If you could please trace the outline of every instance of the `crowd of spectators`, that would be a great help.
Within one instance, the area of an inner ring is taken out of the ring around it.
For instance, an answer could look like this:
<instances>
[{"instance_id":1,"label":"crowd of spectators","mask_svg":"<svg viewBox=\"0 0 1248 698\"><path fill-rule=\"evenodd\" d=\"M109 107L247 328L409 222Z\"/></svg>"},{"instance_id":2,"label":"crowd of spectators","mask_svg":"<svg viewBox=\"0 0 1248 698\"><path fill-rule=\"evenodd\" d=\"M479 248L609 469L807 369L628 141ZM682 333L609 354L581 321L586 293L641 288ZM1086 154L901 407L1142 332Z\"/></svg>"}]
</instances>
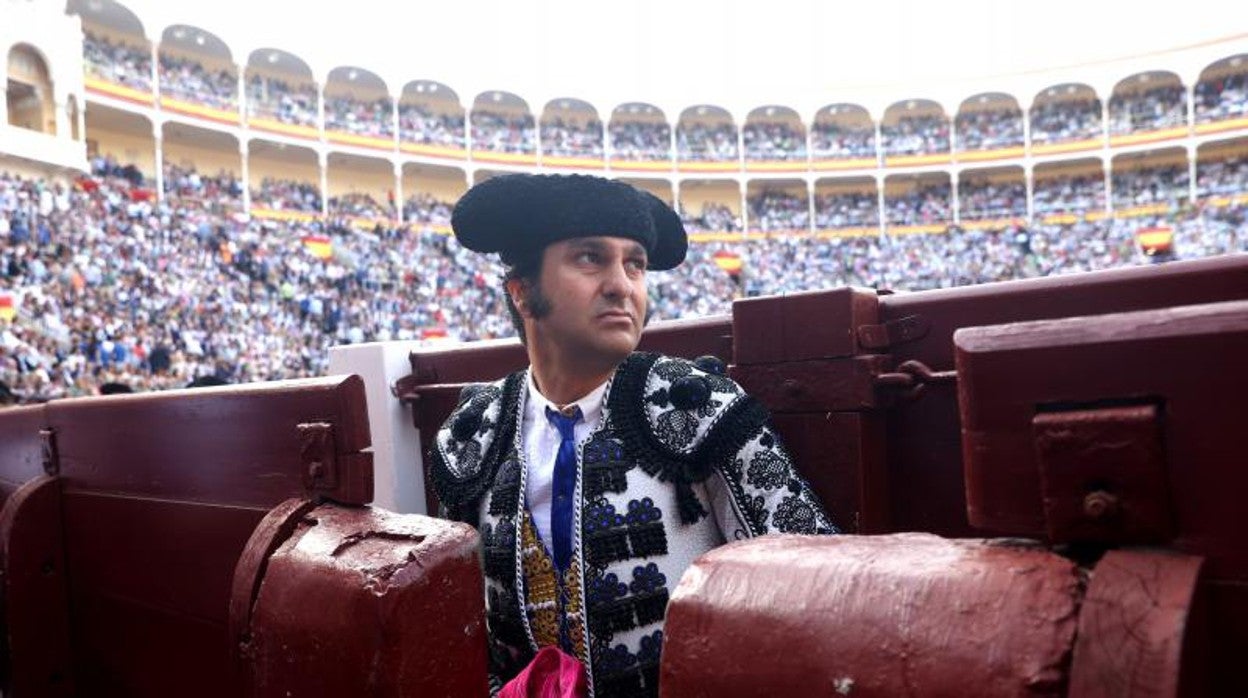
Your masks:
<instances>
[{"instance_id":1,"label":"crowd of spectators","mask_svg":"<svg viewBox=\"0 0 1248 698\"><path fill-rule=\"evenodd\" d=\"M213 207L193 204L206 199L237 200L238 184L229 174L209 177L169 163L165 170L169 196L162 202L137 194L150 186L134 168L97 158L92 173L67 184L0 174L0 294L13 299L16 316L0 320L0 380L26 402L97 393L105 383L120 383L138 391L180 387L207 376L233 383L324 374L329 345L444 336L470 340L513 335L500 292L498 263L467 251L427 226L448 220L450 204L425 195L404 202L410 228L381 222L370 232L336 227L218 215ZM1134 236L1140 227L1163 224L1175 229L1175 255L1181 258L1248 250L1248 204L1181 208L1160 218L1107 219L1063 225L1011 226L991 232L947 227L944 233L821 238L809 235L780 235L734 243L693 243L686 265L651 277L656 319L723 313L740 294L775 294L849 284L915 290L1148 263ZM805 217L805 198L770 190L750 200L752 218L779 229ZM869 224L873 194L824 195L815 200L820 214ZM1243 164L1231 160L1202 168L1203 191L1216 192L1244 180ZM928 200L948 201L948 185L933 185L890 199L890 213L921 211ZM708 205L695 221L686 213L691 230L732 230L735 218L725 206ZM713 264L713 254L725 249L740 253L745 267L735 278ZM331 205L370 215L383 208L367 197L337 197ZM301 242L308 234L328 237L333 253L320 257ZM1174 173L1136 170L1137 178L1165 180Z\"/></svg>"},{"instance_id":2,"label":"crowd of spectators","mask_svg":"<svg viewBox=\"0 0 1248 698\"><path fill-rule=\"evenodd\" d=\"M266 118L288 124L312 127L318 127L318 99L316 86L310 83L301 83L294 85L279 78L252 74L247 81L247 108L248 118Z\"/></svg>"},{"instance_id":3,"label":"crowd of spectators","mask_svg":"<svg viewBox=\"0 0 1248 698\"><path fill-rule=\"evenodd\" d=\"M212 69L191 58L173 55L162 51L159 56L159 67L160 89L161 95L225 110L238 110L238 76L230 69Z\"/></svg>"},{"instance_id":4,"label":"crowd of spectators","mask_svg":"<svg viewBox=\"0 0 1248 698\"><path fill-rule=\"evenodd\" d=\"M959 151L974 150L986 150L1021 146L1024 142L1024 130L1021 110L1006 108L984 110L965 110L956 117L957 138L956 143Z\"/></svg>"},{"instance_id":5,"label":"crowd of spectators","mask_svg":"<svg viewBox=\"0 0 1248 698\"><path fill-rule=\"evenodd\" d=\"M309 182L265 177L258 188L251 191L252 207L284 211L294 211L316 213L321 212L321 196L317 186Z\"/></svg>"},{"instance_id":6,"label":"crowd of spectators","mask_svg":"<svg viewBox=\"0 0 1248 698\"><path fill-rule=\"evenodd\" d=\"M610 140L613 157L620 160L641 161L662 161L671 159L671 128L666 122L637 121L614 118L609 127Z\"/></svg>"},{"instance_id":7,"label":"crowd of spectators","mask_svg":"<svg viewBox=\"0 0 1248 698\"><path fill-rule=\"evenodd\" d=\"M848 126L830 121L816 121L811 130L811 144L812 154L815 159L828 158L876 158L875 128L869 121Z\"/></svg>"},{"instance_id":8,"label":"crowd of spectators","mask_svg":"<svg viewBox=\"0 0 1248 698\"><path fill-rule=\"evenodd\" d=\"M677 158L686 161L730 161L738 159L738 133L731 122L710 123L693 122L679 124L676 131L677 145Z\"/></svg>"},{"instance_id":9,"label":"crowd of spectators","mask_svg":"<svg viewBox=\"0 0 1248 698\"><path fill-rule=\"evenodd\" d=\"M106 37L97 36L87 30L85 34L83 48L85 65L88 73L103 80L135 89L150 92L152 88L152 63L150 50L121 42L114 42Z\"/></svg>"},{"instance_id":10,"label":"crowd of spectators","mask_svg":"<svg viewBox=\"0 0 1248 698\"><path fill-rule=\"evenodd\" d=\"M808 197L777 189L764 189L747 197L749 227L752 231L771 232L794 231L807 231L810 225L810 201Z\"/></svg>"},{"instance_id":11,"label":"crowd of spectators","mask_svg":"<svg viewBox=\"0 0 1248 698\"><path fill-rule=\"evenodd\" d=\"M921 116L904 116L899 118L896 124L883 124L880 129L886 155L909 155L950 153L950 134L949 121L945 117L936 115L923 115Z\"/></svg>"},{"instance_id":12,"label":"crowd of spectators","mask_svg":"<svg viewBox=\"0 0 1248 698\"><path fill-rule=\"evenodd\" d=\"M331 218L362 218L382 222L390 222L394 217L395 213L393 203L381 204L372 195L366 192L349 192L335 196L330 196L327 201L328 211Z\"/></svg>"},{"instance_id":13,"label":"crowd of spectators","mask_svg":"<svg viewBox=\"0 0 1248 698\"><path fill-rule=\"evenodd\" d=\"M1180 205L1188 199L1190 181L1188 168L1184 165L1146 167L1117 170L1112 174L1111 183L1114 209L1126 209L1131 207L1158 204Z\"/></svg>"},{"instance_id":14,"label":"crowd of spectators","mask_svg":"<svg viewBox=\"0 0 1248 698\"><path fill-rule=\"evenodd\" d=\"M454 203L441 200L430 194L424 193L417 193L408 197L404 203L404 222L415 225L449 226Z\"/></svg>"},{"instance_id":15,"label":"crowd of spectators","mask_svg":"<svg viewBox=\"0 0 1248 698\"><path fill-rule=\"evenodd\" d=\"M821 230L850 227L877 227L879 223L879 205L877 193L873 190L863 192L842 192L831 194L815 194L815 228Z\"/></svg>"},{"instance_id":16,"label":"crowd of spectators","mask_svg":"<svg viewBox=\"0 0 1248 698\"><path fill-rule=\"evenodd\" d=\"M807 158L806 136L800 124L795 125L787 122L772 122L760 121L747 123L743 131L743 144L746 158L750 160L769 161L803 160Z\"/></svg>"},{"instance_id":17,"label":"crowd of spectators","mask_svg":"<svg viewBox=\"0 0 1248 698\"><path fill-rule=\"evenodd\" d=\"M941 182L920 182L906 191L893 194L886 193L885 202L885 213L887 223L895 225L927 225L952 222L951 185L946 181Z\"/></svg>"},{"instance_id":18,"label":"crowd of spectators","mask_svg":"<svg viewBox=\"0 0 1248 698\"><path fill-rule=\"evenodd\" d=\"M177 165L166 160L163 169L163 185L165 194L168 199L184 206L204 209L210 213L242 212L244 185L233 173L222 170L215 175L202 174L192 167Z\"/></svg>"},{"instance_id":19,"label":"crowd of spectators","mask_svg":"<svg viewBox=\"0 0 1248 698\"><path fill-rule=\"evenodd\" d=\"M1248 193L1248 162L1238 157L1208 161L1198 160L1196 189L1198 197L1243 195Z\"/></svg>"},{"instance_id":20,"label":"crowd of spectators","mask_svg":"<svg viewBox=\"0 0 1248 698\"><path fill-rule=\"evenodd\" d=\"M701 204L696 213L689 208L681 207L681 216L686 229L691 232L740 232L743 228L740 217L733 213L729 207L721 203L708 201Z\"/></svg>"},{"instance_id":21,"label":"crowd of spectators","mask_svg":"<svg viewBox=\"0 0 1248 698\"><path fill-rule=\"evenodd\" d=\"M541 122L541 142L543 154L570 157L588 157L599 158L603 157L604 136L602 123L598 119L591 117L585 120L556 117Z\"/></svg>"},{"instance_id":22,"label":"crowd of spectators","mask_svg":"<svg viewBox=\"0 0 1248 698\"><path fill-rule=\"evenodd\" d=\"M1033 144L1046 144L1102 138L1102 103L1094 97L1050 101L1033 106L1030 113L1030 136Z\"/></svg>"},{"instance_id":23,"label":"crowd of spectators","mask_svg":"<svg viewBox=\"0 0 1248 698\"><path fill-rule=\"evenodd\" d=\"M1194 92L1196 122L1201 123L1224 119L1240 118L1248 115L1248 72L1239 72L1208 81L1197 82Z\"/></svg>"},{"instance_id":24,"label":"crowd of spectators","mask_svg":"<svg viewBox=\"0 0 1248 698\"><path fill-rule=\"evenodd\" d=\"M1105 209L1105 181L1103 175L1099 173L1093 175L1067 175L1052 177L1036 177L1033 189L1034 215L1038 217L1056 214L1079 214L1091 211L1101 211Z\"/></svg>"},{"instance_id":25,"label":"crowd of spectators","mask_svg":"<svg viewBox=\"0 0 1248 698\"><path fill-rule=\"evenodd\" d=\"M1186 125L1186 97L1184 88L1180 85L1174 84L1155 87L1138 91L1115 95L1109 100L1109 130L1111 135L1122 135L1140 131L1146 131Z\"/></svg>"},{"instance_id":26,"label":"crowd of spectators","mask_svg":"<svg viewBox=\"0 0 1248 698\"><path fill-rule=\"evenodd\" d=\"M389 139L394 137L394 120L393 101L388 97L381 97L372 100L360 99L348 96L332 97L327 95L325 99L325 127L327 131L345 132L353 135L370 136Z\"/></svg>"},{"instance_id":27,"label":"crowd of spectators","mask_svg":"<svg viewBox=\"0 0 1248 698\"><path fill-rule=\"evenodd\" d=\"M1025 183L1021 181L996 182L971 177L959 182L958 200L960 216L964 220L984 220L1025 217L1027 213L1027 196Z\"/></svg>"},{"instance_id":28,"label":"crowd of spectators","mask_svg":"<svg viewBox=\"0 0 1248 698\"><path fill-rule=\"evenodd\" d=\"M461 148L465 146L465 123L463 114L453 115L442 113L436 113L422 105L401 102L398 115L401 138L405 142Z\"/></svg>"},{"instance_id":29,"label":"crowd of spectators","mask_svg":"<svg viewBox=\"0 0 1248 698\"><path fill-rule=\"evenodd\" d=\"M474 110L471 115L472 149L506 153L534 154L535 149L536 136L533 116L527 112L520 116L498 113L485 110Z\"/></svg>"}]
</instances>

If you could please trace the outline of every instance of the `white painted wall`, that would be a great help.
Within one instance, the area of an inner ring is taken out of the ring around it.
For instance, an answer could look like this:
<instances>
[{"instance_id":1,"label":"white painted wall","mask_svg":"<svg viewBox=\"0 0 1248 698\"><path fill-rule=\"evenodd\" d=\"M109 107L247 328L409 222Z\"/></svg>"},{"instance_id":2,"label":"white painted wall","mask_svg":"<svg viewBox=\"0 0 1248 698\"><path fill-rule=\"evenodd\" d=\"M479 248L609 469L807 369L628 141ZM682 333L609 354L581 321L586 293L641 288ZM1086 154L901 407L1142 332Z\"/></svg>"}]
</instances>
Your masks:
<instances>
[{"instance_id":1,"label":"white painted wall","mask_svg":"<svg viewBox=\"0 0 1248 698\"><path fill-rule=\"evenodd\" d=\"M426 513L425 495L419 433L413 426L411 412L392 395L391 388L398 379L411 373L408 355L422 344L416 341L359 344L332 347L329 352L329 373L334 374L358 374L365 382L374 464L374 505L400 513Z\"/></svg>"}]
</instances>

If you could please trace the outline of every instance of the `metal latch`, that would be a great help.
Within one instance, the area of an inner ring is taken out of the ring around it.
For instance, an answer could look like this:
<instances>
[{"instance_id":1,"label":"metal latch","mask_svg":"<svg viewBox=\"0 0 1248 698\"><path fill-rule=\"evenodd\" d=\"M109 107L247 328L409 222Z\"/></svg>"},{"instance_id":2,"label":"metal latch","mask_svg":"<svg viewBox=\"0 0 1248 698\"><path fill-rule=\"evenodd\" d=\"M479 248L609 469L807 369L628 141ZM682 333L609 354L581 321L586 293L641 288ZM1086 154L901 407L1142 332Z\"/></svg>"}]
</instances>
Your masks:
<instances>
[{"instance_id":1,"label":"metal latch","mask_svg":"<svg viewBox=\"0 0 1248 698\"><path fill-rule=\"evenodd\" d=\"M1041 492L1048 536L1052 542L1166 543L1173 534L1173 519L1168 499L1159 405L1143 404L1037 413L1032 422L1032 433L1040 470Z\"/></svg>"},{"instance_id":2,"label":"metal latch","mask_svg":"<svg viewBox=\"0 0 1248 698\"><path fill-rule=\"evenodd\" d=\"M891 392L903 403L919 398L929 385L957 382L957 370L934 371L925 364L916 360L909 360L898 365L895 371L882 373L875 376L875 388Z\"/></svg>"},{"instance_id":3,"label":"metal latch","mask_svg":"<svg viewBox=\"0 0 1248 698\"><path fill-rule=\"evenodd\" d=\"M41 442L41 459L44 472L49 476L54 476L59 475L59 455L56 438L56 433L54 429L50 428L43 428L39 431Z\"/></svg>"},{"instance_id":4,"label":"metal latch","mask_svg":"<svg viewBox=\"0 0 1248 698\"><path fill-rule=\"evenodd\" d=\"M930 330L930 321L920 315L912 315L892 320L880 324L859 326L856 331L859 344L863 349L885 351L900 344L915 341L926 336Z\"/></svg>"},{"instance_id":5,"label":"metal latch","mask_svg":"<svg viewBox=\"0 0 1248 698\"><path fill-rule=\"evenodd\" d=\"M305 486L313 490L334 490L338 484L338 462L335 446L332 423L326 422L299 423L296 428L299 434L301 460L304 466Z\"/></svg>"}]
</instances>

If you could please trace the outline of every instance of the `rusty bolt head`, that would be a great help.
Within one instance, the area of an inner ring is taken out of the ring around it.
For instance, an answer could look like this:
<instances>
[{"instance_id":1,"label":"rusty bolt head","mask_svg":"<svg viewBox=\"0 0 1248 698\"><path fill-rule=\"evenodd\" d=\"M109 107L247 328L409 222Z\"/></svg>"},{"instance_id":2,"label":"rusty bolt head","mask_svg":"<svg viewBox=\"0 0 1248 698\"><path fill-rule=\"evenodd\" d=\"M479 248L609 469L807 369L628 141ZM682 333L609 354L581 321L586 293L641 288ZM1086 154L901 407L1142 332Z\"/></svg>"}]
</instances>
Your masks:
<instances>
[{"instance_id":1,"label":"rusty bolt head","mask_svg":"<svg viewBox=\"0 0 1248 698\"><path fill-rule=\"evenodd\" d=\"M1116 516L1120 510L1120 501L1116 495L1102 490L1097 490L1085 496L1083 504L1083 510L1085 515L1093 520L1104 521Z\"/></svg>"}]
</instances>

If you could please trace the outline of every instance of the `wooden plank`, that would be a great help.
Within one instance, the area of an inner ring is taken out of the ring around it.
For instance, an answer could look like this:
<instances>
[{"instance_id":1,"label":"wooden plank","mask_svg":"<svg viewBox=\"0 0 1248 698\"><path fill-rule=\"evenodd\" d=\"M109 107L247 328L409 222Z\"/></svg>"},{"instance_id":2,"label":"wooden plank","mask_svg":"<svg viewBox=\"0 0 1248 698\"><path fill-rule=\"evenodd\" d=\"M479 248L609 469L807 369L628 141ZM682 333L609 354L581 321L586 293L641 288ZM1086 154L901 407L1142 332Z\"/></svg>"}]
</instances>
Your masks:
<instances>
[{"instance_id":1,"label":"wooden plank","mask_svg":"<svg viewBox=\"0 0 1248 698\"><path fill-rule=\"evenodd\" d=\"M49 422L56 431L61 467L67 490L121 493L156 498L254 506L267 509L292 496L303 496L308 490L298 424L313 422L332 422L337 453L346 467L331 497L357 503L372 501L371 461L348 458L370 445L363 384L356 376L333 376L325 378L212 388L55 401L47 406Z\"/></svg>"},{"instance_id":2,"label":"wooden plank","mask_svg":"<svg viewBox=\"0 0 1248 698\"><path fill-rule=\"evenodd\" d=\"M266 512L262 509L81 492L64 495L64 519L75 671L80 690L96 695L166 696L172 686L196 695L239 695L227 682L232 674L226 631L233 570L252 532Z\"/></svg>"},{"instance_id":3,"label":"wooden plank","mask_svg":"<svg viewBox=\"0 0 1248 698\"><path fill-rule=\"evenodd\" d=\"M1152 696L1161 697L1210 695L1207 670L1202 666L1184 666L1184 660L1203 662L1206 652L1203 624L1191 617L1202 563L1202 558L1168 553L1123 550L1109 552L1096 564L1080 612L1078 631L1071 662L1069 695L1081 697L1104 696Z\"/></svg>"}]
</instances>

